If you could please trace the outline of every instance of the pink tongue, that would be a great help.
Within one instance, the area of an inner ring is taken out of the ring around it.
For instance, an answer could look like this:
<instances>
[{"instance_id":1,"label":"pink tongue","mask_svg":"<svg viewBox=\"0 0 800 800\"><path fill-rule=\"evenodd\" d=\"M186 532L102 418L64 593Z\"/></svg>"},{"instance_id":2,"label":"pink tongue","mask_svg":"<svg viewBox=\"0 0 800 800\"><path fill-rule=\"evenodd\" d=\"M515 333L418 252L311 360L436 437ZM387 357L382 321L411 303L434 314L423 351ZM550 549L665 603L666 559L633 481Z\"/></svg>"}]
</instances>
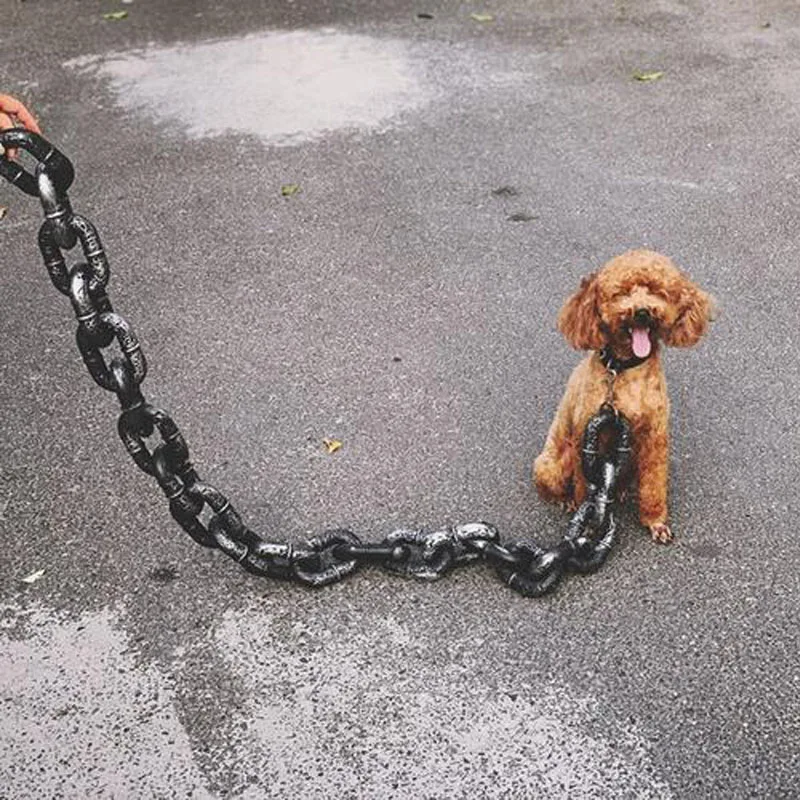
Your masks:
<instances>
[{"instance_id":1,"label":"pink tongue","mask_svg":"<svg viewBox=\"0 0 800 800\"><path fill-rule=\"evenodd\" d=\"M632 330L632 348L635 356L639 358L645 358L649 356L651 351L651 342L649 334L649 329L646 327L634 327Z\"/></svg>"}]
</instances>

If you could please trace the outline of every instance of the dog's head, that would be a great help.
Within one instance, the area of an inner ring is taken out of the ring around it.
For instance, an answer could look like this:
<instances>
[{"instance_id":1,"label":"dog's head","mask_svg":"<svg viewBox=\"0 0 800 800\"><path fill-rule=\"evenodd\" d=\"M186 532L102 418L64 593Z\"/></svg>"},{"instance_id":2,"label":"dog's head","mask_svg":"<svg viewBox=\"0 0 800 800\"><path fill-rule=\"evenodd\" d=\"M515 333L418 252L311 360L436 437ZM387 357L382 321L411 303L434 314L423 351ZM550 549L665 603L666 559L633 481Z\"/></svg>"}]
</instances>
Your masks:
<instances>
[{"instance_id":1,"label":"dog's head","mask_svg":"<svg viewBox=\"0 0 800 800\"><path fill-rule=\"evenodd\" d=\"M666 345L685 347L696 344L706 331L715 311L713 299L696 285L666 257L652 251L634 250L612 259L597 272L584 278L578 291L567 300L559 315L558 328L575 349L600 349L609 345L617 355L644 358L650 355L661 341Z\"/></svg>"}]
</instances>

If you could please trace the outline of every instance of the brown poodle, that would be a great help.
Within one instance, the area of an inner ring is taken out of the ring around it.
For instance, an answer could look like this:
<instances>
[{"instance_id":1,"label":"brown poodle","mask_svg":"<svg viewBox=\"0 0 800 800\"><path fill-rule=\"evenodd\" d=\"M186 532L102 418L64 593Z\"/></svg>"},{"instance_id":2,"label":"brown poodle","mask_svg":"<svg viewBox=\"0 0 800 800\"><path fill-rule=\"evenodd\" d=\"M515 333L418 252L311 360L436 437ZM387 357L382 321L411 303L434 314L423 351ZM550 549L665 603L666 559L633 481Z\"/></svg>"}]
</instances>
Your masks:
<instances>
[{"instance_id":1,"label":"brown poodle","mask_svg":"<svg viewBox=\"0 0 800 800\"><path fill-rule=\"evenodd\" d=\"M640 520L657 542L668 543L673 537L667 522L668 438L669 399L659 354L660 344L682 347L694 346L706 331L713 312L713 299L696 285L666 257L648 250L632 250L609 261L601 270L584 278L578 291L567 300L560 313L557 326L574 349L595 350L574 369L541 453L534 462L534 481L542 498L575 507L585 499L587 489L581 468L580 441L587 422L609 398L609 384L614 406L630 421L633 434L633 466L638 488Z\"/></svg>"}]
</instances>

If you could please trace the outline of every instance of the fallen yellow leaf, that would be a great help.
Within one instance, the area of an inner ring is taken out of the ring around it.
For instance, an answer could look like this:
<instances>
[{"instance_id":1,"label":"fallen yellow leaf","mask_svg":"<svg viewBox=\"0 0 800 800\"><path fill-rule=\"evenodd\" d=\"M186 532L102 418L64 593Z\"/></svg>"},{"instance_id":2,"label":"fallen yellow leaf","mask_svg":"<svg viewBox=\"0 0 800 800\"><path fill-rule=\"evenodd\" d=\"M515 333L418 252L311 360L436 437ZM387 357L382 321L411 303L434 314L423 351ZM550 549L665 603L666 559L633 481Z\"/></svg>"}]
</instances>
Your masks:
<instances>
[{"instance_id":1,"label":"fallen yellow leaf","mask_svg":"<svg viewBox=\"0 0 800 800\"><path fill-rule=\"evenodd\" d=\"M294 195L300 192L300 186L297 184L286 184L281 186L281 194L285 197L289 197Z\"/></svg>"},{"instance_id":2,"label":"fallen yellow leaf","mask_svg":"<svg viewBox=\"0 0 800 800\"><path fill-rule=\"evenodd\" d=\"M494 16L490 14L486 13L471 13L470 15L471 19L477 22L481 23L490 22L494 20Z\"/></svg>"},{"instance_id":3,"label":"fallen yellow leaf","mask_svg":"<svg viewBox=\"0 0 800 800\"><path fill-rule=\"evenodd\" d=\"M338 451L342 446L342 442L338 440L329 438L323 438L323 444L328 454L332 454Z\"/></svg>"},{"instance_id":4,"label":"fallen yellow leaf","mask_svg":"<svg viewBox=\"0 0 800 800\"><path fill-rule=\"evenodd\" d=\"M663 77L665 73L662 71L655 71L649 72L637 71L632 74L633 79L642 82L650 82L655 81Z\"/></svg>"}]
</instances>

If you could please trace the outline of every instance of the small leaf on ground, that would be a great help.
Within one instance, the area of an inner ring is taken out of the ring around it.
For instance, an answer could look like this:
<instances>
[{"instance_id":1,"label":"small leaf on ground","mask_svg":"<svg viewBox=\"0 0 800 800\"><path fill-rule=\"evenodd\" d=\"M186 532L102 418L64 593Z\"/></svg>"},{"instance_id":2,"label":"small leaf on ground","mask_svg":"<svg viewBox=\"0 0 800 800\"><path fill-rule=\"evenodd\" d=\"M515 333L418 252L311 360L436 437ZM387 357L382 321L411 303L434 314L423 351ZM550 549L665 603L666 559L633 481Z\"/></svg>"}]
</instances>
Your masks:
<instances>
[{"instance_id":1,"label":"small leaf on ground","mask_svg":"<svg viewBox=\"0 0 800 800\"><path fill-rule=\"evenodd\" d=\"M513 197L518 195L519 191L515 187L507 185L503 185L492 190L492 195L500 197Z\"/></svg>"},{"instance_id":2,"label":"small leaf on ground","mask_svg":"<svg viewBox=\"0 0 800 800\"><path fill-rule=\"evenodd\" d=\"M0 206L0 220L4 219L8 212L8 208L4 206Z\"/></svg>"},{"instance_id":3,"label":"small leaf on ground","mask_svg":"<svg viewBox=\"0 0 800 800\"><path fill-rule=\"evenodd\" d=\"M294 195L300 192L301 188L299 184L285 184L281 186L281 195L285 197L289 197Z\"/></svg>"},{"instance_id":4,"label":"small leaf on ground","mask_svg":"<svg viewBox=\"0 0 800 800\"><path fill-rule=\"evenodd\" d=\"M472 20L482 23L491 22L494 20L494 16L490 14L486 13L471 13L470 16Z\"/></svg>"},{"instance_id":5,"label":"small leaf on ground","mask_svg":"<svg viewBox=\"0 0 800 800\"><path fill-rule=\"evenodd\" d=\"M103 19L111 21L120 21L126 19L128 16L128 11L123 10L121 11L111 12L102 14Z\"/></svg>"},{"instance_id":6,"label":"small leaf on ground","mask_svg":"<svg viewBox=\"0 0 800 800\"><path fill-rule=\"evenodd\" d=\"M342 442L338 440L329 438L323 438L323 444L328 454L332 454L338 451L342 446Z\"/></svg>"},{"instance_id":7,"label":"small leaf on ground","mask_svg":"<svg viewBox=\"0 0 800 800\"><path fill-rule=\"evenodd\" d=\"M662 71L636 71L632 74L633 79L642 82L650 82L658 80L663 77L665 73Z\"/></svg>"},{"instance_id":8,"label":"small leaf on ground","mask_svg":"<svg viewBox=\"0 0 800 800\"><path fill-rule=\"evenodd\" d=\"M40 569L32 573L21 579L23 583L29 584L33 584L45 575L45 569Z\"/></svg>"},{"instance_id":9,"label":"small leaf on ground","mask_svg":"<svg viewBox=\"0 0 800 800\"><path fill-rule=\"evenodd\" d=\"M512 213L508 216L508 220L515 222L526 222L536 220L537 218L536 216L528 212L522 211Z\"/></svg>"}]
</instances>

